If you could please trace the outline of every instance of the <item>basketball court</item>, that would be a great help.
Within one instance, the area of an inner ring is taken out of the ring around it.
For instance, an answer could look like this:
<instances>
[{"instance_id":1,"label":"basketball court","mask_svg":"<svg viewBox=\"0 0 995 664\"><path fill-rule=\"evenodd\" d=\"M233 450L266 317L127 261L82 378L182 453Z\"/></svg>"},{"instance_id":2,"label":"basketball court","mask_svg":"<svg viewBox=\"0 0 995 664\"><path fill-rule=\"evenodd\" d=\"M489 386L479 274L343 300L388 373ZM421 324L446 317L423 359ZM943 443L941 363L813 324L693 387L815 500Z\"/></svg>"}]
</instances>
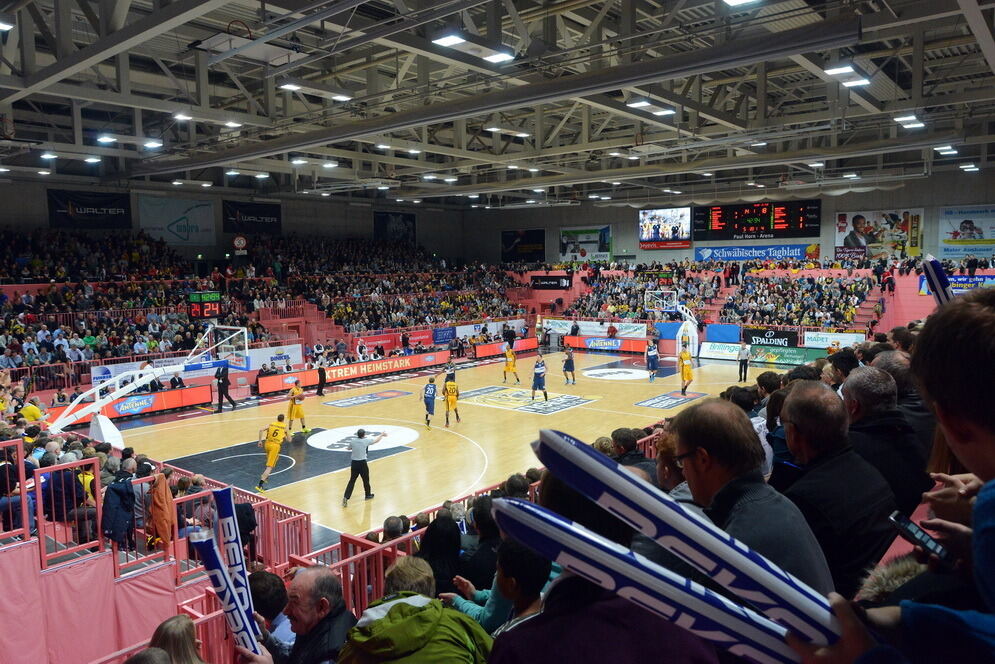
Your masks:
<instances>
[{"instance_id":1,"label":"basketball court","mask_svg":"<svg viewBox=\"0 0 995 664\"><path fill-rule=\"evenodd\" d=\"M529 446L541 427L563 430L589 442L619 427L640 427L675 414L691 402L735 384L737 369L734 362L704 361L695 367L695 380L686 397L681 397L674 358L663 358L656 382L649 384L642 356L575 352L578 385L566 385L561 372L563 353L546 354L548 403L539 392L534 402L530 392L534 354L519 355L518 366L522 384L502 383L503 358L465 362L457 372L462 422L445 429L444 404L438 401L431 431L425 429L421 390L430 375L441 376L436 370L361 381L328 390L322 398L309 389L304 407L311 432L305 443L285 442L279 462L269 480L267 497L310 513L314 521L335 530L356 533L380 526L385 516L414 513L506 479L511 474L539 465ZM286 396L278 395L248 401L232 412L187 411L175 416L130 421L121 427L126 444L149 456L251 491L262 471L265 454L256 444L260 431L287 408ZM359 490L345 509L340 502L349 473L349 452L340 442L360 428L389 435L370 452L371 479L376 499L364 501ZM751 368L751 377L766 369Z\"/></svg>"}]
</instances>

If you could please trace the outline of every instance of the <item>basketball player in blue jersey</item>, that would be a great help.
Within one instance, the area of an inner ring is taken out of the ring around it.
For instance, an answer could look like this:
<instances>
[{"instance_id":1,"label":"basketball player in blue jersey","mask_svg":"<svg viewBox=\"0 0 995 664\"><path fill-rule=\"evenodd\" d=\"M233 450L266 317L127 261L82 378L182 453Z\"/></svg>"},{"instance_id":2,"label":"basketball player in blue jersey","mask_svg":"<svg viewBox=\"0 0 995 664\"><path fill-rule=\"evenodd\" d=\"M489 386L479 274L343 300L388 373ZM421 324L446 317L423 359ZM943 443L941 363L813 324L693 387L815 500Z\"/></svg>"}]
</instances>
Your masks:
<instances>
[{"instance_id":1,"label":"basketball player in blue jersey","mask_svg":"<svg viewBox=\"0 0 995 664\"><path fill-rule=\"evenodd\" d=\"M537 351L537 356L534 368L534 373L531 397L534 401L536 390L541 390L546 401L548 401L548 395L545 384L546 366L541 353Z\"/></svg>"},{"instance_id":2,"label":"basketball player in blue jersey","mask_svg":"<svg viewBox=\"0 0 995 664\"><path fill-rule=\"evenodd\" d=\"M431 430L430 419L434 414L435 402L437 395L437 388L434 377L430 377L428 382L423 389L423 399L425 407L425 422L427 430Z\"/></svg>"},{"instance_id":3,"label":"basketball player in blue jersey","mask_svg":"<svg viewBox=\"0 0 995 664\"><path fill-rule=\"evenodd\" d=\"M650 383L654 382L656 377L659 366L659 361L658 348L654 340L650 340L647 345L645 355L646 365L649 372L649 381Z\"/></svg>"},{"instance_id":4,"label":"basketball player in blue jersey","mask_svg":"<svg viewBox=\"0 0 995 664\"><path fill-rule=\"evenodd\" d=\"M565 379L565 384L570 385L572 379L572 384L576 385L575 369L573 352L572 348L567 347L565 351L565 357L563 361L563 371Z\"/></svg>"}]
</instances>

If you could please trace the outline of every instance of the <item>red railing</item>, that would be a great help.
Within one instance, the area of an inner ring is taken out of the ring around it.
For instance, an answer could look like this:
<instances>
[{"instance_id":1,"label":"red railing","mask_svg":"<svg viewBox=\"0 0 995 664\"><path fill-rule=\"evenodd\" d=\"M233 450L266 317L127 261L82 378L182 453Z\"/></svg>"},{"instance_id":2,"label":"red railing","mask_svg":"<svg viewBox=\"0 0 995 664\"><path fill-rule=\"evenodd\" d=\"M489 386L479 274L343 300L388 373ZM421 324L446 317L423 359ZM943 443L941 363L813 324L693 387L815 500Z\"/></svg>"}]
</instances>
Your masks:
<instances>
[{"instance_id":1,"label":"red railing","mask_svg":"<svg viewBox=\"0 0 995 664\"><path fill-rule=\"evenodd\" d=\"M38 536L43 542L39 547L41 568L45 569L53 565L78 559L76 554L99 553L105 550L105 542L99 533L103 506L103 493L101 489L99 459L91 458L34 470L35 514ZM83 481L89 482L92 477L92 495Z\"/></svg>"},{"instance_id":2,"label":"red railing","mask_svg":"<svg viewBox=\"0 0 995 664\"><path fill-rule=\"evenodd\" d=\"M33 481L29 484L24 461L24 443L19 440L11 440L0 443L0 463L10 464L16 467L16 486L7 487L10 492L5 495L0 495L0 538L18 537L24 540L29 539L32 528L32 515L36 514L33 502L38 496L33 490ZM7 472L8 468L0 468L0 472Z\"/></svg>"}]
</instances>

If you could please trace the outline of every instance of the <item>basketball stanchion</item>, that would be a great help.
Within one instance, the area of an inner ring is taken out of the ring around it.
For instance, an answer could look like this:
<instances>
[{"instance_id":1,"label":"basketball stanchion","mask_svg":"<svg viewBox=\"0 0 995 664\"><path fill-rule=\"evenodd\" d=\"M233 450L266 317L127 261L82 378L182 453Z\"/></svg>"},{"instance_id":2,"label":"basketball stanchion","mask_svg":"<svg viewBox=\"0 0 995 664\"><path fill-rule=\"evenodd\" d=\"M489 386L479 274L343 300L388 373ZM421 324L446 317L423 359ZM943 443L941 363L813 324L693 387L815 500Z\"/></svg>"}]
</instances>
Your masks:
<instances>
[{"instance_id":1,"label":"basketball stanchion","mask_svg":"<svg viewBox=\"0 0 995 664\"><path fill-rule=\"evenodd\" d=\"M237 598L237 590L230 577L226 566L222 560L211 530L204 529L190 534L189 541L200 557L225 615L226 623L234 639L235 644L257 654L262 654L261 647L255 637L254 620L242 607Z\"/></svg>"},{"instance_id":2,"label":"basketball stanchion","mask_svg":"<svg viewBox=\"0 0 995 664\"><path fill-rule=\"evenodd\" d=\"M687 630L717 647L757 664L786 664L800 661L784 640L786 629L776 623L644 558L628 549L546 509L521 499L501 498L493 502L494 519L502 531L569 571L636 604L646 610Z\"/></svg>"},{"instance_id":3,"label":"basketball stanchion","mask_svg":"<svg viewBox=\"0 0 995 664\"><path fill-rule=\"evenodd\" d=\"M254 612L244 555L244 550L235 513L232 489L230 486L212 491L218 514L219 533L227 562L227 570L233 585L236 600L243 611L251 618ZM254 620L249 621L255 637L261 636L260 628Z\"/></svg>"},{"instance_id":4,"label":"basketball stanchion","mask_svg":"<svg viewBox=\"0 0 995 664\"><path fill-rule=\"evenodd\" d=\"M680 503L647 482L623 470L621 466L584 443L562 432L541 429L539 440L532 443L536 455L552 473L614 515L701 571L772 619L815 644L822 645L836 641L841 633L838 621L833 615L827 599L803 582L729 535L709 521L682 508Z\"/></svg>"}]
</instances>

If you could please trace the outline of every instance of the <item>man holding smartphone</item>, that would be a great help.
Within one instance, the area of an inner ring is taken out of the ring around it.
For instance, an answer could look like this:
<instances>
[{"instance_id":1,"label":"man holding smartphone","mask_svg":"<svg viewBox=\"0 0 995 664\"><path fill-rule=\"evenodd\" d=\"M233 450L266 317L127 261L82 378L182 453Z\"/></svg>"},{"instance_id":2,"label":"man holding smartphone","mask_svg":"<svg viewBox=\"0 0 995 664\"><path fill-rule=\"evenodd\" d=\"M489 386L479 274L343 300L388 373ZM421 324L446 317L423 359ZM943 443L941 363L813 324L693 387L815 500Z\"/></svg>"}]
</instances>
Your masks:
<instances>
[{"instance_id":1,"label":"man holding smartphone","mask_svg":"<svg viewBox=\"0 0 995 664\"><path fill-rule=\"evenodd\" d=\"M788 635L788 644L806 661L847 662L957 662L991 662L995 651L995 564L995 439L995 391L990 374L995 362L995 289L977 289L940 307L927 321L916 341L911 366L925 401L936 414L938 427L951 451L971 474L956 476L937 474L933 477L944 484L944 488L925 496L937 513L966 520L965 507L974 501L969 524L935 517L921 522L922 527L935 533L937 541L956 558L955 569L973 581L988 612L954 610L943 606L904 601L898 606L869 609L859 615L841 595L831 595L831 603L842 627L841 639L829 647L819 648L794 635ZM865 624L889 640L895 647L877 645ZM934 567L939 559L920 549L919 556L927 556Z\"/></svg>"}]
</instances>

